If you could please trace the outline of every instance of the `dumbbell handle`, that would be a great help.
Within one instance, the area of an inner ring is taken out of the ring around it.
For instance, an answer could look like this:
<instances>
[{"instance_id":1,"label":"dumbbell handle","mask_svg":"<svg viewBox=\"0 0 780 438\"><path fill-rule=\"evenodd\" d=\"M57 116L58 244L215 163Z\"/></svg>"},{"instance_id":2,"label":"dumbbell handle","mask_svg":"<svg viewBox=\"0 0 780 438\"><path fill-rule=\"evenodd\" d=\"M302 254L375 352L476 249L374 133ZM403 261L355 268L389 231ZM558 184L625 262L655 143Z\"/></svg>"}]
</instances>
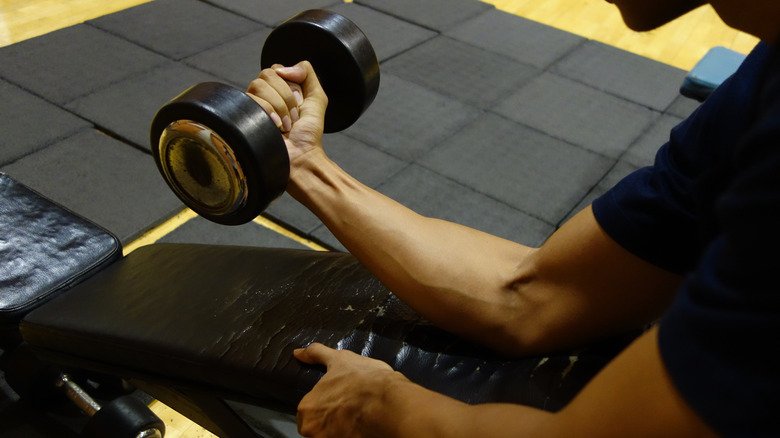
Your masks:
<instances>
[{"instance_id":1,"label":"dumbbell handle","mask_svg":"<svg viewBox=\"0 0 780 438\"><path fill-rule=\"evenodd\" d=\"M63 391L67 398L71 400L77 407L90 417L94 417L103 407L77 384L73 381L69 375L65 373L61 373L55 382L55 386L59 388ZM157 427L152 427L139 431L134 438L162 438L162 433Z\"/></svg>"},{"instance_id":2,"label":"dumbbell handle","mask_svg":"<svg viewBox=\"0 0 780 438\"><path fill-rule=\"evenodd\" d=\"M251 221L285 190L289 176L289 159L282 134L262 107L243 91L221 83L209 82L196 85L182 93L160 109L153 120L150 135L152 154L161 173L170 187L184 203L203 217L220 224L237 225ZM373 101L379 87L379 68L376 56L364 33L353 23L341 15L325 10L310 10L293 17L273 30L263 46L261 64L265 68L277 63L290 66L306 59L311 63L329 99L329 104L325 114L325 132L335 132L349 127Z\"/></svg>"},{"instance_id":3,"label":"dumbbell handle","mask_svg":"<svg viewBox=\"0 0 780 438\"><path fill-rule=\"evenodd\" d=\"M55 384L58 388L62 389L68 399L69 399L81 410L90 417L92 416L101 409L101 405L85 392L79 385L72 381L68 374L62 373L56 380Z\"/></svg>"}]
</instances>

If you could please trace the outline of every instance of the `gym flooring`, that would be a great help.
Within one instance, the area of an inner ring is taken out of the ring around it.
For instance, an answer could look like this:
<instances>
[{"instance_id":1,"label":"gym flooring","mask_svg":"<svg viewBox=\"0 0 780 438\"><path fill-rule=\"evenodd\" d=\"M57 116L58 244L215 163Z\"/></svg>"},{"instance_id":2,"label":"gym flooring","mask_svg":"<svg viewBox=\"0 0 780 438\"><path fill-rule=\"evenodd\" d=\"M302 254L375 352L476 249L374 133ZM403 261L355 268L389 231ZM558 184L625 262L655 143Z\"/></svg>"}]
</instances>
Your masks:
<instances>
[{"instance_id":1,"label":"gym flooring","mask_svg":"<svg viewBox=\"0 0 780 438\"><path fill-rule=\"evenodd\" d=\"M183 207L159 176L149 154L148 125L155 111L167 100L196 82L215 80L243 87L257 74L261 44L274 25L301 10L323 6L353 19L369 36L381 61L382 83L376 101L355 125L343 132L325 136L326 149L341 166L367 184L423 214L454 221L527 244L539 245L564 221L633 169L649 164L671 128L698 107L696 102L679 95L678 89L686 73L711 46L721 45L746 53L757 41L722 24L710 8L702 8L656 31L640 35L625 29L615 8L599 0L495 0L485 3L474 0L361 0L345 3L335 0L208 0L104 1L0 0L0 63L0 169L53 200L109 229L122 240L126 252L155 241L267 246L332 250L345 250L319 220L285 194L254 222L233 228L211 224ZM168 437L210 435L158 403L153 408L168 422Z\"/></svg>"}]
</instances>

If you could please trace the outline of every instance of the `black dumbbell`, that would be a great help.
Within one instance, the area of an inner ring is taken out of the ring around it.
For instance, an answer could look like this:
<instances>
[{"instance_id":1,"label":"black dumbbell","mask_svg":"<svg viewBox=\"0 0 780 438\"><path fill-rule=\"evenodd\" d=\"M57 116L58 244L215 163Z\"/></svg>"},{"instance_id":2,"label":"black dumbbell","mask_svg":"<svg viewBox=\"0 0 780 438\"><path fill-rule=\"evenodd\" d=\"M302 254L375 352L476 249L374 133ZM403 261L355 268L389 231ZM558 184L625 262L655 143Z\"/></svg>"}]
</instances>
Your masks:
<instances>
[{"instance_id":1,"label":"black dumbbell","mask_svg":"<svg viewBox=\"0 0 780 438\"><path fill-rule=\"evenodd\" d=\"M186 205L205 218L221 224L236 225L251 221L285 190L289 176L289 160L282 134L262 107L243 91L221 83L207 82L190 87L161 108L153 119L150 136L152 154L163 177L174 192ZM379 66L374 50L364 33L347 18L327 10L309 10L296 15L273 30L264 44L261 56L261 69L276 64L290 66L304 60L310 61L329 99L325 117L325 133L342 131L353 124L372 102L379 87Z\"/></svg>"}]
</instances>

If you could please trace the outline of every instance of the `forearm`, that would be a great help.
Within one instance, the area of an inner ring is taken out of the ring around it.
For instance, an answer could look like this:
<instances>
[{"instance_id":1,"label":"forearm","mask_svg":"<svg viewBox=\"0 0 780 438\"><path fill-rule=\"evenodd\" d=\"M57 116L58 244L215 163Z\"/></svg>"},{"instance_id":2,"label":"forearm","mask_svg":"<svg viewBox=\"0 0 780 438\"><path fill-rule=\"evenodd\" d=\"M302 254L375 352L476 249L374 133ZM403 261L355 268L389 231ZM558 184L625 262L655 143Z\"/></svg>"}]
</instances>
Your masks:
<instances>
[{"instance_id":1,"label":"forearm","mask_svg":"<svg viewBox=\"0 0 780 438\"><path fill-rule=\"evenodd\" d=\"M586 208L564 224L538 250L459 225L422 216L358 182L316 150L312 157L291 168L291 180L288 191L318 216L347 248L373 273L398 296L435 325L510 355L525 355L572 347L603 337L640 327L657 318L668 304L682 278L650 264L628 252L610 238L598 225L591 210Z\"/></svg>"},{"instance_id":2,"label":"forearm","mask_svg":"<svg viewBox=\"0 0 780 438\"><path fill-rule=\"evenodd\" d=\"M521 405L498 404L469 405L417 386L396 373L394 377L385 380L382 402L369 412L366 425L383 437L475 437L536 437L577 436L600 437L627 436L668 436L693 437L714 436L713 432L686 403L672 382L661 359L657 343L657 328L653 328L633 343L603 370L561 411L552 413Z\"/></svg>"},{"instance_id":3,"label":"forearm","mask_svg":"<svg viewBox=\"0 0 780 438\"><path fill-rule=\"evenodd\" d=\"M633 256L610 239L599 227L591 211L587 209L576 215L549 238L541 248L531 248L455 224L421 216L354 180L325 156L322 147L323 118L328 101L310 64L304 61L293 68L263 71L271 79L278 74L283 81L270 81L277 85L286 81L301 85L303 101L294 100L289 86L255 86L250 90L261 103L297 101L300 118L284 136L290 160L289 193L313 211L348 249L391 290L423 316L440 327L509 354L530 354L569 347L629 328L638 327L654 319L666 305L680 280ZM287 108L282 105L274 110L286 113Z\"/></svg>"},{"instance_id":4,"label":"forearm","mask_svg":"<svg viewBox=\"0 0 780 438\"><path fill-rule=\"evenodd\" d=\"M422 315L440 327L481 342L490 342L495 349L506 350L507 339L502 339L507 311L523 307L518 295L511 288L519 264L532 249L479 231L441 220L424 217L358 182L323 155L317 155L293 170L289 192L318 216L342 243L389 288Z\"/></svg>"},{"instance_id":5,"label":"forearm","mask_svg":"<svg viewBox=\"0 0 780 438\"><path fill-rule=\"evenodd\" d=\"M348 350L337 350L316 343L294 351L295 357L305 363L325 365L326 373L298 405L298 431L304 436L343 436L391 438L396 437L456 437L551 436L558 423L553 414L523 406L504 404L489 404L473 406L432 391L412 382L400 373L392 370L386 363L360 355Z\"/></svg>"},{"instance_id":6,"label":"forearm","mask_svg":"<svg viewBox=\"0 0 780 438\"><path fill-rule=\"evenodd\" d=\"M556 436L556 428L555 414L526 406L507 404L492 404L470 405L418 386L399 375L390 381L381 404L370 411L365 425L382 437L413 437L425 438L446 437L450 438L465 437L517 437Z\"/></svg>"}]
</instances>

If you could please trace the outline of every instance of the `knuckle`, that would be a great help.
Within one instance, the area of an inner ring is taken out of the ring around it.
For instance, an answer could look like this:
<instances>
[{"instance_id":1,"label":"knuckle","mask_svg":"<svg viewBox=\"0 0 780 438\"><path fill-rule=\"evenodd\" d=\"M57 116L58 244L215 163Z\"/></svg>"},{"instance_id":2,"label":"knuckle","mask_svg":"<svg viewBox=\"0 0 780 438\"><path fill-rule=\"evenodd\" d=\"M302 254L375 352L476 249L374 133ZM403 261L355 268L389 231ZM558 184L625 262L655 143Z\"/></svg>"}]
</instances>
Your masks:
<instances>
[{"instance_id":1,"label":"knuckle","mask_svg":"<svg viewBox=\"0 0 780 438\"><path fill-rule=\"evenodd\" d=\"M264 80L260 79L255 79L250 82L249 89L248 87L249 91L259 92L263 90L267 85L267 84Z\"/></svg>"},{"instance_id":2,"label":"knuckle","mask_svg":"<svg viewBox=\"0 0 780 438\"><path fill-rule=\"evenodd\" d=\"M271 68L262 69L258 77L263 79L267 79L275 75L275 71Z\"/></svg>"},{"instance_id":3,"label":"knuckle","mask_svg":"<svg viewBox=\"0 0 780 438\"><path fill-rule=\"evenodd\" d=\"M298 426L298 433L302 436L306 437L308 436L312 436L313 432L314 432L312 426L307 423L303 423Z\"/></svg>"},{"instance_id":4,"label":"knuckle","mask_svg":"<svg viewBox=\"0 0 780 438\"><path fill-rule=\"evenodd\" d=\"M301 399L297 407L297 410L299 414L304 414L315 404L312 400L311 392L309 392Z\"/></svg>"},{"instance_id":5,"label":"knuckle","mask_svg":"<svg viewBox=\"0 0 780 438\"><path fill-rule=\"evenodd\" d=\"M253 92L257 91L258 88L257 79L255 79L250 82L247 88L248 91Z\"/></svg>"}]
</instances>

